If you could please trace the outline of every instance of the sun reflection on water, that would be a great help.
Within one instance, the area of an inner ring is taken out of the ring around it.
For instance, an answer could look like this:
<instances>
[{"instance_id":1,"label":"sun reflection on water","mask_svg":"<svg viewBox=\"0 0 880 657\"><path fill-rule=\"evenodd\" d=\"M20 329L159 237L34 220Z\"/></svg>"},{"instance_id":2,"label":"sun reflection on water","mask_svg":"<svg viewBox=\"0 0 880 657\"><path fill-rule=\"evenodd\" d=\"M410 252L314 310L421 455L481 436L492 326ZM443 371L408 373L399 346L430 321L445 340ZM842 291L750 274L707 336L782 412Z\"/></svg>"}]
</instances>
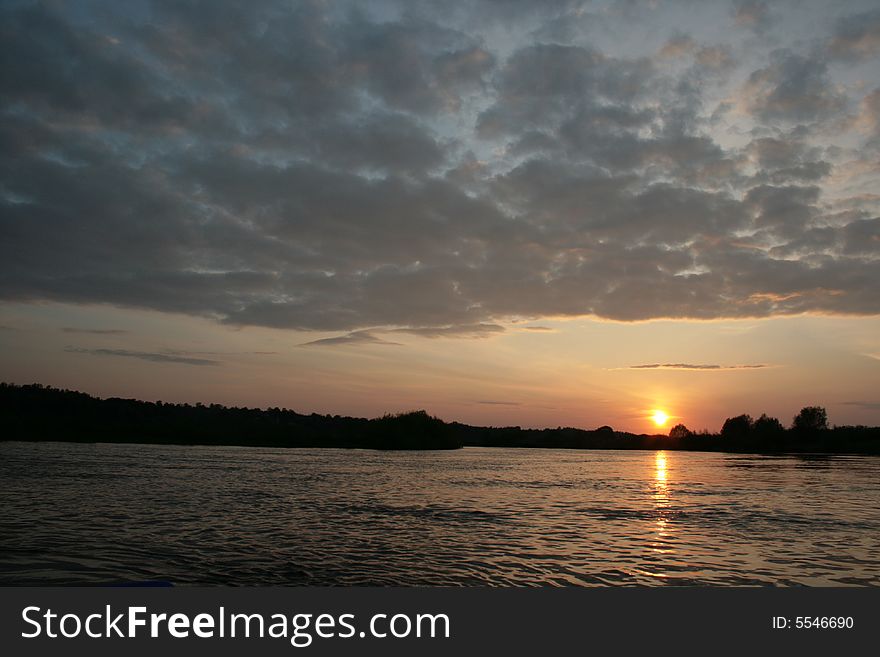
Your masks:
<instances>
[{"instance_id":1,"label":"sun reflection on water","mask_svg":"<svg viewBox=\"0 0 880 657\"><path fill-rule=\"evenodd\" d=\"M667 461L665 451L658 451L655 455L655 478L656 486L658 490L662 488L665 495L667 475Z\"/></svg>"},{"instance_id":2,"label":"sun reflection on water","mask_svg":"<svg viewBox=\"0 0 880 657\"><path fill-rule=\"evenodd\" d=\"M653 544L653 551L659 553L666 553L671 552L669 540L668 512L669 502L667 454L663 451L655 452L654 469L653 496L655 511L655 520L656 540Z\"/></svg>"}]
</instances>

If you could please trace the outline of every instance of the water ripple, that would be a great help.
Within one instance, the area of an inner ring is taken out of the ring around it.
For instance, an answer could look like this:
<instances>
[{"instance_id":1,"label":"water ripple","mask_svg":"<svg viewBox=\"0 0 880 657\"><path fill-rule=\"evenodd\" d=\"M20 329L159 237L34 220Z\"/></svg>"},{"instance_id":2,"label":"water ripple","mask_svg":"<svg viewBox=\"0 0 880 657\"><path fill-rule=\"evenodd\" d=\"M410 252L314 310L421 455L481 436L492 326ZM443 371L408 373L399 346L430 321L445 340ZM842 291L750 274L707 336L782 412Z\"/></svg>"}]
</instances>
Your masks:
<instances>
[{"instance_id":1,"label":"water ripple","mask_svg":"<svg viewBox=\"0 0 880 657\"><path fill-rule=\"evenodd\" d=\"M450 452L393 452L150 446L0 443L0 584L95 584L152 581L180 584L548 586L669 585L880 586L880 459L873 457L765 457L706 453L467 449Z\"/></svg>"}]
</instances>

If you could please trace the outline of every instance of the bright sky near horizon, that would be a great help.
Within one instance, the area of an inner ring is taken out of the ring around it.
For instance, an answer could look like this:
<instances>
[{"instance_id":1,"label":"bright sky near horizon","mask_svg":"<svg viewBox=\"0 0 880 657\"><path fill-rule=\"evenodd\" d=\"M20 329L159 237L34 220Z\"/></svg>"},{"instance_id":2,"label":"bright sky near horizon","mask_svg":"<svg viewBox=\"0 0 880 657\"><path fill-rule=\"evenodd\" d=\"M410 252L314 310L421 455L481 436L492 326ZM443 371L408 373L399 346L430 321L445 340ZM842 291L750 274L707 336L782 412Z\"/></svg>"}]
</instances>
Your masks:
<instances>
[{"instance_id":1,"label":"bright sky near horizon","mask_svg":"<svg viewBox=\"0 0 880 657\"><path fill-rule=\"evenodd\" d=\"M0 182L0 380L44 383L108 396L292 408L298 411L366 415L421 408L449 420L498 425L595 427L654 432L657 410L693 429L718 429L726 416L767 412L787 424L802 405L824 405L835 424L880 424L880 7L876 1L647 1L297 2L11 2L3 3Z\"/></svg>"}]
</instances>

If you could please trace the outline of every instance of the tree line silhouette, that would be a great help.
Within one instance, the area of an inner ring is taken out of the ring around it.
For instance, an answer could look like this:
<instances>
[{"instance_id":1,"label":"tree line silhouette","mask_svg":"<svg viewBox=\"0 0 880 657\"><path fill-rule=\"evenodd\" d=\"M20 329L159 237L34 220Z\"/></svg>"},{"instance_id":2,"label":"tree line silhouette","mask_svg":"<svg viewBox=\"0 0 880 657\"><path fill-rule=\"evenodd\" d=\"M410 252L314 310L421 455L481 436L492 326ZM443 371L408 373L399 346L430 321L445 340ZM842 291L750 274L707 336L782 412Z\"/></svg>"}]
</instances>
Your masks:
<instances>
[{"instance_id":1,"label":"tree line silhouette","mask_svg":"<svg viewBox=\"0 0 880 657\"><path fill-rule=\"evenodd\" d=\"M607 425L591 431L577 428L525 429L518 427L478 427L454 422L448 423L421 410L369 419L335 415L305 414L282 408L257 409L197 404L177 404L116 398L100 399L83 393L38 385L0 384L0 416L5 440L222 445L281 447L326 447L388 449L453 449L464 446L589 449L657 449L770 453L779 452L815 452L880 454L880 428L860 426L829 427L826 409L814 405L803 408L787 430L778 419L762 415L756 419L744 414L726 419L720 433L694 432L681 423L673 427L667 435L647 435L616 431Z\"/></svg>"},{"instance_id":2,"label":"tree line silhouette","mask_svg":"<svg viewBox=\"0 0 880 657\"><path fill-rule=\"evenodd\" d=\"M726 419L719 434L694 433L681 423L670 429L670 437L687 445L708 438L724 445L735 445L738 451L802 451L845 452L879 454L880 450L880 428L863 426L842 426L830 427L826 409L819 406L806 406L792 420L790 428L786 429L779 419L763 414L754 420L748 413Z\"/></svg>"},{"instance_id":3,"label":"tree line silhouette","mask_svg":"<svg viewBox=\"0 0 880 657\"><path fill-rule=\"evenodd\" d=\"M421 411L386 416L372 420L334 415L302 414L279 408L260 409L228 407L217 404L179 404L115 398L101 399L80 392L58 389L37 384L22 386L0 382L0 415L7 440L223 445L279 447L321 447L399 449L449 449L461 447L448 424Z\"/></svg>"}]
</instances>

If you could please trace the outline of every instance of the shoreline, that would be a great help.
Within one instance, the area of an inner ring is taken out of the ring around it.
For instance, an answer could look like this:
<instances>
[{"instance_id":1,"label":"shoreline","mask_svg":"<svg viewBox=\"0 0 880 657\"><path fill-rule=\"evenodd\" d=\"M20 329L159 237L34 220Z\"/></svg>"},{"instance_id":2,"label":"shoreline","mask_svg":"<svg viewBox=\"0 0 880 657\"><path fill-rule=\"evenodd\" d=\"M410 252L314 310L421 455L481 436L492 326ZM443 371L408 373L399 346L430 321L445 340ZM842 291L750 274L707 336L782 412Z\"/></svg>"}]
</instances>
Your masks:
<instances>
[{"instance_id":1,"label":"shoreline","mask_svg":"<svg viewBox=\"0 0 880 657\"><path fill-rule=\"evenodd\" d=\"M77 440L51 439L42 439L2 438L0 443L42 444L46 443L92 445L120 445L162 447L204 447L250 449L295 450L324 450L384 452L452 452L464 449L500 449L597 452L659 452L663 451L693 453L713 453L739 455L770 456L828 457L845 456L880 456L880 452L862 451L800 451L796 450L778 451L762 451L739 449L704 449L667 446L648 447L644 446L624 447L569 447L547 446L497 445L463 445L455 448L435 449L426 448L416 449L387 449L367 447L348 447L331 445L317 446L307 446L299 445L287 446L252 444L172 442L162 441Z\"/></svg>"}]
</instances>

